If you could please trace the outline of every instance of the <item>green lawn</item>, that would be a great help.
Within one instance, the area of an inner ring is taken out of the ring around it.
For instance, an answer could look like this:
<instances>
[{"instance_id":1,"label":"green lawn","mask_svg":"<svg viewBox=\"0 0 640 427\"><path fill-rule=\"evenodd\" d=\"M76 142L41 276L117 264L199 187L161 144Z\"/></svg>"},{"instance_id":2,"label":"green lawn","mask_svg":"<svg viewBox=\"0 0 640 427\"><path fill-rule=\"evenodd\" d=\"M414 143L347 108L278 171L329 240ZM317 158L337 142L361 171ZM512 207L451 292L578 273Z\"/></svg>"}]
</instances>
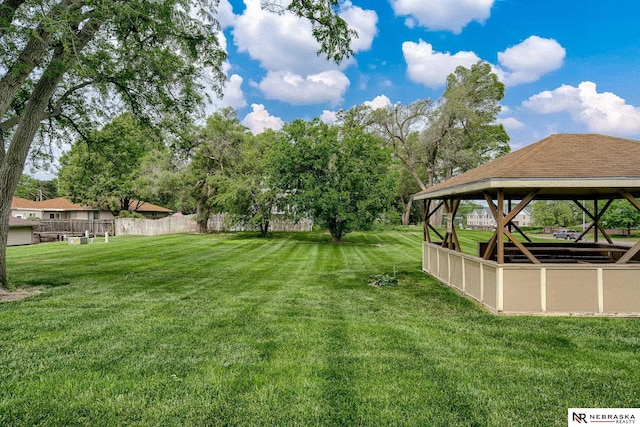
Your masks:
<instances>
[{"instance_id":1,"label":"green lawn","mask_svg":"<svg viewBox=\"0 0 640 427\"><path fill-rule=\"evenodd\" d=\"M278 234L266 240L251 234L185 235L148 238L113 238L110 243L76 246L57 243L8 249L9 276L15 284L39 287L46 292L22 301L0 303L0 425L187 425L474 426L565 426L569 407L640 407L640 319L511 317L493 315L420 272L420 231L349 234L342 245L332 244L329 237L318 233ZM368 285L373 275L393 272L394 264L400 278L398 287L375 287Z\"/></svg>"}]
</instances>

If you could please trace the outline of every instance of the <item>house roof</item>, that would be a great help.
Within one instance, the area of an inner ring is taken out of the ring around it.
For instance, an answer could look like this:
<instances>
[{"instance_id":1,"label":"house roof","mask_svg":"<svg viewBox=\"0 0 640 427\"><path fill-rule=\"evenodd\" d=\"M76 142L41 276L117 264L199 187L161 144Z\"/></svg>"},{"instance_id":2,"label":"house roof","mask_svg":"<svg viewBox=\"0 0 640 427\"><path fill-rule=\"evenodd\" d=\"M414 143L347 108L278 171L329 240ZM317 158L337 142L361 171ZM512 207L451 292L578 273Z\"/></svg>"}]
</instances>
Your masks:
<instances>
[{"instance_id":1,"label":"house roof","mask_svg":"<svg viewBox=\"0 0 640 427\"><path fill-rule=\"evenodd\" d=\"M68 199L63 197L60 197L52 199L44 200L40 202L37 202L39 209L46 210L73 211L79 211L96 210L95 208L85 205L74 203Z\"/></svg>"},{"instance_id":2,"label":"house roof","mask_svg":"<svg viewBox=\"0 0 640 427\"><path fill-rule=\"evenodd\" d=\"M39 202L34 201L22 198L15 196L12 197L11 208L13 209L17 209L21 208L26 209L39 209L37 206Z\"/></svg>"},{"instance_id":3,"label":"house roof","mask_svg":"<svg viewBox=\"0 0 640 427\"><path fill-rule=\"evenodd\" d=\"M30 209L52 211L94 211L98 209L88 206L75 203L64 197L60 197L41 201L33 201L14 196L12 200L11 208L16 209ZM134 211L139 212L159 212L168 213L172 211L169 209L145 202L139 202L133 199L131 206L135 206L140 203L140 206ZM109 210L105 208L104 210Z\"/></svg>"},{"instance_id":4,"label":"house roof","mask_svg":"<svg viewBox=\"0 0 640 427\"><path fill-rule=\"evenodd\" d=\"M162 207L146 202L142 202L142 204L134 211L139 212L163 212L168 213L172 212L171 210L166 208ZM134 200L132 204L132 205L136 206L134 205L138 202Z\"/></svg>"},{"instance_id":5,"label":"house roof","mask_svg":"<svg viewBox=\"0 0 640 427\"><path fill-rule=\"evenodd\" d=\"M499 189L503 189L506 197L514 199L523 198L533 189L540 189L536 199L589 198L599 198L619 197L622 190L628 191L635 196L640 195L640 141L595 134L556 134L431 187L415 195L414 199L435 199L452 196L460 196L466 199L482 199L484 191L493 194Z\"/></svg>"}]
</instances>

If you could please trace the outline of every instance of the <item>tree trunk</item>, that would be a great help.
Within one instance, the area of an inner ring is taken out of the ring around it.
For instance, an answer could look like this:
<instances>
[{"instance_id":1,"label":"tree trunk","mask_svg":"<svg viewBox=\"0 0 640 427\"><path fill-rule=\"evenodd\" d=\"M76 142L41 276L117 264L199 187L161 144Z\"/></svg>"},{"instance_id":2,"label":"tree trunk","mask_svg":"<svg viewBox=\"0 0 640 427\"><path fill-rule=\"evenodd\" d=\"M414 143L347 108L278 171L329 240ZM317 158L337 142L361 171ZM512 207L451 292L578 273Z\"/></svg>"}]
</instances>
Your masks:
<instances>
[{"instance_id":1,"label":"tree trunk","mask_svg":"<svg viewBox=\"0 0 640 427\"><path fill-rule=\"evenodd\" d=\"M262 235L266 237L268 235L269 229L269 221L267 220L263 220L260 225L260 230Z\"/></svg>"},{"instance_id":2,"label":"tree trunk","mask_svg":"<svg viewBox=\"0 0 640 427\"><path fill-rule=\"evenodd\" d=\"M402 225L405 226L409 224L411 210L412 208L413 199L413 195L409 195L409 199L405 205L404 210L402 217Z\"/></svg>"},{"instance_id":3,"label":"tree trunk","mask_svg":"<svg viewBox=\"0 0 640 427\"><path fill-rule=\"evenodd\" d=\"M8 224L12 198L17 186L24 167L29 150L42 121L44 119L47 106L67 70L68 69L60 64L70 65L86 45L94 36L100 25L98 21L90 20L79 32L76 44L73 45L73 54L65 50L70 47L62 45L55 48L49 65L33 89L6 151L4 146L0 148L0 181L3 185L0 190L0 289L8 290L10 286L6 272L6 252L8 240ZM70 53L71 59L65 60Z\"/></svg>"}]
</instances>

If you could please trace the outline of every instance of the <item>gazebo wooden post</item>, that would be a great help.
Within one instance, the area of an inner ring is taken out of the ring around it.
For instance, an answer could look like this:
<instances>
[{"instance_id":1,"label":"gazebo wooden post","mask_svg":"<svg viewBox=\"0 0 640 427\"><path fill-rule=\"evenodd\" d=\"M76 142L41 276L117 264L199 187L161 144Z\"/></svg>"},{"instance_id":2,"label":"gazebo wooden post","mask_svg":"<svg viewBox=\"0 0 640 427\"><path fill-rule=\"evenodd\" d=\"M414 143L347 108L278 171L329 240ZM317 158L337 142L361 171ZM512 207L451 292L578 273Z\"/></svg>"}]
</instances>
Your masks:
<instances>
[{"instance_id":1,"label":"gazebo wooden post","mask_svg":"<svg viewBox=\"0 0 640 427\"><path fill-rule=\"evenodd\" d=\"M431 203L431 199L423 199L423 211L424 209L423 216L423 241L431 242L430 234L428 230L429 212L430 205Z\"/></svg>"},{"instance_id":2,"label":"gazebo wooden post","mask_svg":"<svg viewBox=\"0 0 640 427\"><path fill-rule=\"evenodd\" d=\"M498 264L504 264L504 237L505 233L504 220L504 189L499 189L497 193L497 213L496 217L497 251L497 260Z\"/></svg>"},{"instance_id":3,"label":"gazebo wooden post","mask_svg":"<svg viewBox=\"0 0 640 427\"><path fill-rule=\"evenodd\" d=\"M431 241L429 230L430 229L442 240L444 241L444 237L430 224L430 220L431 216L437 212L444 203L442 200L433 210L429 210L431 204L431 200L430 198L427 204L427 208L425 211L425 219L423 223L425 228L426 238L429 243L433 243Z\"/></svg>"},{"instance_id":4,"label":"gazebo wooden post","mask_svg":"<svg viewBox=\"0 0 640 427\"><path fill-rule=\"evenodd\" d=\"M445 202L445 210L447 214L447 229L444 241L443 242L443 247L447 247L449 249L453 249L457 251L461 250L454 223L456 213L460 204L460 198L456 199L450 199Z\"/></svg>"},{"instance_id":5,"label":"gazebo wooden post","mask_svg":"<svg viewBox=\"0 0 640 427\"><path fill-rule=\"evenodd\" d=\"M573 201L588 215L592 222L578 237L575 241L577 242L581 240L593 227L594 229L594 242L598 242L598 229L609 243L610 244L614 244L610 237L600 223L600 219L615 199L610 199L600 211L598 211L597 206L597 201L594 201L595 214L593 214L581 204L577 199Z\"/></svg>"},{"instance_id":6,"label":"gazebo wooden post","mask_svg":"<svg viewBox=\"0 0 640 427\"><path fill-rule=\"evenodd\" d=\"M640 241L638 241L615 263L620 264L625 264L629 262L636 254L640 252ZM622 195L626 199L638 210L640 211L640 202L627 191L623 191Z\"/></svg>"},{"instance_id":7,"label":"gazebo wooden post","mask_svg":"<svg viewBox=\"0 0 640 427\"><path fill-rule=\"evenodd\" d=\"M500 264L500 253L502 253L502 263L504 263L504 235L534 264L540 264L540 262L525 246L516 239L506 225L511 223L521 210L525 208L528 204L537 194L541 190L537 189L528 194L517 206L505 214L504 211L504 194L503 190L498 190L498 207L494 204L493 200L489 194L485 192L484 195L487 202L497 224L496 231L492 237L483 256L484 259L490 259L493 252L494 248L498 247L497 252L497 259ZM520 231L518 227L514 225L529 242L531 241ZM502 251L500 250L500 240L502 240ZM502 200L502 210L500 207Z\"/></svg>"},{"instance_id":8,"label":"gazebo wooden post","mask_svg":"<svg viewBox=\"0 0 640 427\"><path fill-rule=\"evenodd\" d=\"M598 210L598 203L597 199L594 199L593 202L593 212L594 218L597 216ZM594 229L594 242L598 243L598 229L597 224ZM598 222L597 221L595 218L594 220L594 224Z\"/></svg>"}]
</instances>

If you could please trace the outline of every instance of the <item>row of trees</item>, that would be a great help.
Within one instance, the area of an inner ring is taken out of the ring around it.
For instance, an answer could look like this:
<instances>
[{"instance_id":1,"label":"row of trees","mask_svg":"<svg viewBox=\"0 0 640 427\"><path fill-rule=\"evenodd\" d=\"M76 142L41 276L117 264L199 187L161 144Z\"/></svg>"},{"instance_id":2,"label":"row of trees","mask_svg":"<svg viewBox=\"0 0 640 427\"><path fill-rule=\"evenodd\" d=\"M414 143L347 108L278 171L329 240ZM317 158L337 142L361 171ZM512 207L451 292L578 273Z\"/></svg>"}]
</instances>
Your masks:
<instances>
[{"instance_id":1,"label":"row of trees","mask_svg":"<svg viewBox=\"0 0 640 427\"><path fill-rule=\"evenodd\" d=\"M541 226L566 226L570 227L587 222L591 222L590 218L585 218L583 212L575 203L568 201L534 201L531 206L531 211L534 221L534 225ZM625 199L619 199L612 202L603 215L600 221L603 226L614 229L630 229L640 224L640 212ZM603 208L605 202L600 202L599 209ZM585 207L590 206L588 201L584 203Z\"/></svg>"},{"instance_id":2,"label":"row of trees","mask_svg":"<svg viewBox=\"0 0 640 427\"><path fill-rule=\"evenodd\" d=\"M258 226L266 234L274 210L295 218L305 215L326 226L336 241L351 229L367 229L381 213L397 211L406 225L412 213L411 194L508 151L508 136L495 121L504 88L487 64L479 63L468 69L460 67L450 77L443 96L439 101L421 100L408 105L399 104L376 110L361 106L339 113L339 123L330 125L314 120L307 122L298 119L277 132L269 131L254 137L239 121L235 111L228 109L220 111L208 118L204 126L191 126L189 131L168 137L154 132L153 128L127 113L78 141L62 158L59 176L60 191L77 201L98 206L110 205L115 212L133 209L132 200L146 200L189 213L195 212L202 232L206 231L207 220L213 212L227 212L236 222Z\"/></svg>"}]
</instances>

